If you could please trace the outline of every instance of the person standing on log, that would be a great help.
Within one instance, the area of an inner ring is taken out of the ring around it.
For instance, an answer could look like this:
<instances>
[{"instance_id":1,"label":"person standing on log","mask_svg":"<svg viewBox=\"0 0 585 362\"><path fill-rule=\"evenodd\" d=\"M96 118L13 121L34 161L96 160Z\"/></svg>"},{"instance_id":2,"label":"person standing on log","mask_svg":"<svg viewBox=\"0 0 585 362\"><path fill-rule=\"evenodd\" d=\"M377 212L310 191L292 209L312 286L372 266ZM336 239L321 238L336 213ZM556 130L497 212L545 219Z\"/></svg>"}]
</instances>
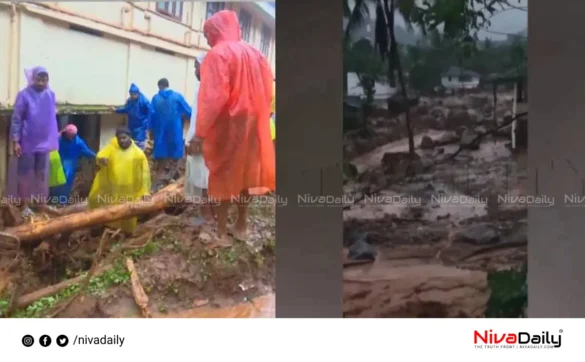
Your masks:
<instances>
[{"instance_id":1,"label":"person standing on log","mask_svg":"<svg viewBox=\"0 0 585 362\"><path fill-rule=\"evenodd\" d=\"M211 203L207 196L209 172L205 164L203 156L199 150L191 149L190 142L195 136L197 107L198 83L196 86L195 95L189 127L185 140L185 144L187 148L186 164L185 171L185 195L187 200L191 200L195 203L199 203L200 209L201 217L195 220L196 225L208 224L206 225L213 225L215 221L215 217ZM196 58L195 63L195 76L200 83L200 67L205 55Z\"/></svg>"},{"instance_id":2,"label":"person standing on log","mask_svg":"<svg viewBox=\"0 0 585 362\"><path fill-rule=\"evenodd\" d=\"M143 95L138 87L133 82L129 89L129 97L123 107L114 107L113 110L119 114L127 114L128 118L128 128L130 129L132 138L137 146L143 150L145 149L147 134L148 123L151 115L151 105L147 97Z\"/></svg>"},{"instance_id":3,"label":"person standing on log","mask_svg":"<svg viewBox=\"0 0 585 362\"><path fill-rule=\"evenodd\" d=\"M96 159L99 169L93 182L88 199L88 205L90 209L116 204L146 200L150 198L151 176L147 157L131 138L131 131L125 127L121 127L116 130L116 135L107 146L97 153ZM132 234L137 227L137 217L112 223L107 226L113 229L120 229L127 234Z\"/></svg>"},{"instance_id":4,"label":"person standing on log","mask_svg":"<svg viewBox=\"0 0 585 362\"><path fill-rule=\"evenodd\" d=\"M192 110L181 94L173 90L169 89L169 81L164 78L158 81L159 92L153 98L151 103L153 111L150 119L149 128L150 135L154 142L153 152L152 154L155 164L157 188L161 187L167 182L178 177L178 161L184 157L183 117L190 119Z\"/></svg>"},{"instance_id":5,"label":"person standing on log","mask_svg":"<svg viewBox=\"0 0 585 362\"><path fill-rule=\"evenodd\" d=\"M57 199L59 204L64 205L68 203L69 199L74 183L80 158L85 157L89 159L95 159L96 155L94 151L92 151L78 134L78 128L73 124L68 124L63 130L59 138L59 152L66 178L66 183L52 192L52 199Z\"/></svg>"},{"instance_id":6,"label":"person standing on log","mask_svg":"<svg viewBox=\"0 0 585 362\"><path fill-rule=\"evenodd\" d=\"M24 71L27 79L27 87L20 91L17 95L11 120L10 132L13 154L9 163L8 194L11 199L23 205L23 216L32 216L31 204L45 205L48 200L48 193L49 153L58 149L58 137L56 99L54 92L48 87L49 77L48 71L43 67L38 66Z\"/></svg>"},{"instance_id":7,"label":"person standing on log","mask_svg":"<svg viewBox=\"0 0 585 362\"><path fill-rule=\"evenodd\" d=\"M247 235L247 217L250 190L262 189L268 191L275 190L275 154L270 132L270 109L273 96L273 74L268 61L262 53L242 40L239 22L235 11L223 10L215 14L207 20L204 26L204 34L211 48L201 66L201 79L198 101L196 129L196 137L191 141L193 149L202 151L209 173L209 197L220 204L216 207L217 217L217 232L214 236L216 244L228 246L232 243L227 231L228 211L230 204L236 203L238 207L238 218L230 233L238 240L245 240Z\"/></svg>"}]
</instances>

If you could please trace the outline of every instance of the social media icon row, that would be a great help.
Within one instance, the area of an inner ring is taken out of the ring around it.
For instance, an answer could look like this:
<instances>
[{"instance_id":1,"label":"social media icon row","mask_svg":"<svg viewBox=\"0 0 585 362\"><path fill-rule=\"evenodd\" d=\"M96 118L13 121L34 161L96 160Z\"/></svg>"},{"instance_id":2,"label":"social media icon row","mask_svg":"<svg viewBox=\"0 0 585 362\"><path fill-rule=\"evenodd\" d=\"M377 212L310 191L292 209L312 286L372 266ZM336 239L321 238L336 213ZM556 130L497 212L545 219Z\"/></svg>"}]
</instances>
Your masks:
<instances>
[{"instance_id":1,"label":"social media icon row","mask_svg":"<svg viewBox=\"0 0 585 362\"><path fill-rule=\"evenodd\" d=\"M22 339L22 344L26 347L30 347L34 345L35 341L34 337L30 335L25 335ZM39 339L39 344L44 347L50 346L52 342L52 338L47 335L42 335ZM61 347L64 347L68 345L69 341L68 337L65 335L59 335L56 340L56 344Z\"/></svg>"}]
</instances>

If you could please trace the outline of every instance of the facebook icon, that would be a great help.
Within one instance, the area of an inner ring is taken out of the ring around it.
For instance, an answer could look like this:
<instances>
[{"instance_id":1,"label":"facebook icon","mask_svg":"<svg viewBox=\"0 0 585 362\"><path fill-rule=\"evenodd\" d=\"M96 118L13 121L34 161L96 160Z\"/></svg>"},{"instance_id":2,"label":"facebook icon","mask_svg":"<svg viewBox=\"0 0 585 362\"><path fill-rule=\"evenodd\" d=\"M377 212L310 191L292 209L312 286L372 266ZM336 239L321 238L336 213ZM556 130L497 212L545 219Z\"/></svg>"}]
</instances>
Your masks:
<instances>
[{"instance_id":1,"label":"facebook icon","mask_svg":"<svg viewBox=\"0 0 585 362\"><path fill-rule=\"evenodd\" d=\"M52 341L50 336L46 335L42 335L39 340L39 342L43 347L47 347L52 344L51 343Z\"/></svg>"}]
</instances>

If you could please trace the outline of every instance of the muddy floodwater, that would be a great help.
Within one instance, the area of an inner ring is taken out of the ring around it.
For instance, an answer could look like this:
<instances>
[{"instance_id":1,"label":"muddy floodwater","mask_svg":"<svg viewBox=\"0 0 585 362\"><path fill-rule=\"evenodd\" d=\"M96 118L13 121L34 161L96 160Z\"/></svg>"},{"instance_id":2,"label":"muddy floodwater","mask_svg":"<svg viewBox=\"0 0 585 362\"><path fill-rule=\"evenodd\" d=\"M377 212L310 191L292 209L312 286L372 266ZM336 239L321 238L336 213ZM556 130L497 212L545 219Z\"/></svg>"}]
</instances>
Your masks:
<instances>
[{"instance_id":1,"label":"muddy floodwater","mask_svg":"<svg viewBox=\"0 0 585 362\"><path fill-rule=\"evenodd\" d=\"M472 139L486 130L477 118L465 118L452 129L445 127L416 129L415 142L418 157L416 173L410 176L391 174L398 168L388 164L398 155L408 153L408 138L395 139L352 157L348 160L355 168L355 176L346 179L344 189L356 202L344 210L344 244L347 255L357 255L356 250L375 255L373 263L357 263L347 259L344 275L344 313L346 317L456 317L460 316L481 317L489 294L486 279L486 272L520 267L526 261L527 207L518 196L526 195L526 152L521 150L512 151L506 134L484 136L475 147L467 147L455 156L450 157L461 148L465 138ZM445 113L463 112L459 110L446 110Z\"/></svg>"}]
</instances>

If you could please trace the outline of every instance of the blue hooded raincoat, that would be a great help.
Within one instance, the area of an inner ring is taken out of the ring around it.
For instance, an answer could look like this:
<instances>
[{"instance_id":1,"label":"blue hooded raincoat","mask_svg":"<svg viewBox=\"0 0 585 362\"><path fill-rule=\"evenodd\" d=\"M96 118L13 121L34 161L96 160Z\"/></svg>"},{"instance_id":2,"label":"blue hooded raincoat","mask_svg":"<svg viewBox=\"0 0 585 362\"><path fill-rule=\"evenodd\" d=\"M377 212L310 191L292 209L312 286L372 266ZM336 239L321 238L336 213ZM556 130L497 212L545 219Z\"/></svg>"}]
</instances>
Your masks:
<instances>
[{"instance_id":1,"label":"blue hooded raincoat","mask_svg":"<svg viewBox=\"0 0 585 362\"><path fill-rule=\"evenodd\" d=\"M59 136L59 153L66 179L66 184L54 188L51 193L51 197L58 197L58 203L65 204L69 198L74 182L80 157L84 157L93 159L97 156L77 134L72 140L70 140L63 136Z\"/></svg>"},{"instance_id":2,"label":"blue hooded raincoat","mask_svg":"<svg viewBox=\"0 0 585 362\"><path fill-rule=\"evenodd\" d=\"M179 93L167 88L158 92L152 99L152 106L153 112L150 119L149 129L152 133L154 141L153 159L181 159L184 154L183 122L182 117L191 118L192 109L185 100L183 96Z\"/></svg>"},{"instance_id":3,"label":"blue hooded raincoat","mask_svg":"<svg viewBox=\"0 0 585 362\"><path fill-rule=\"evenodd\" d=\"M139 88L133 83L132 83L129 89L129 93L136 93L140 96L135 100L128 98L125 105L116 109L116 113L127 114L128 116L128 127L131 132L131 138L135 141L136 145L142 149L144 148L146 139L146 133L148 126L149 119L151 115L151 106L148 98L141 93Z\"/></svg>"}]
</instances>

